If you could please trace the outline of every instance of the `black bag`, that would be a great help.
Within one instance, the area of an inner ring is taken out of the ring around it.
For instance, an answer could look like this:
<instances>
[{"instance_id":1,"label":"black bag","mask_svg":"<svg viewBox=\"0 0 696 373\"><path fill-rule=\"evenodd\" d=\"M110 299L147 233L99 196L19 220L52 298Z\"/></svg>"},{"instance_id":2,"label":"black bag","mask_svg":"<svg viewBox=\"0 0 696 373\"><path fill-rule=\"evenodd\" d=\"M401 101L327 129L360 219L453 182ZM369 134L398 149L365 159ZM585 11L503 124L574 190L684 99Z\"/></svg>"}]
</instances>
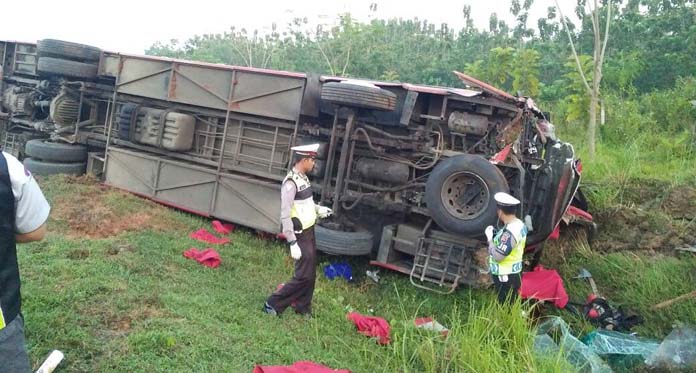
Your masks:
<instances>
[{"instance_id":1,"label":"black bag","mask_svg":"<svg viewBox=\"0 0 696 373\"><path fill-rule=\"evenodd\" d=\"M593 324L601 328L608 330L612 330L622 332L629 332L632 327L643 323L644 319L638 314L626 311L621 306L617 309L611 306L605 298L597 297L587 302L583 307L583 315Z\"/></svg>"}]
</instances>

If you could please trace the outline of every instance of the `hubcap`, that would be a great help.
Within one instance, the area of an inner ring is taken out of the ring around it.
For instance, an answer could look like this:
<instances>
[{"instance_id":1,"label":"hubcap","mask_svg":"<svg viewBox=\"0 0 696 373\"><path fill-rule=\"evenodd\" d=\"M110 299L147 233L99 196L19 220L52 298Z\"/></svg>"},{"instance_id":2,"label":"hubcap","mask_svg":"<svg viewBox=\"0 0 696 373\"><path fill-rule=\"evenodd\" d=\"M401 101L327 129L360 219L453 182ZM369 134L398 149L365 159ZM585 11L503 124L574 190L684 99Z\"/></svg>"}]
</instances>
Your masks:
<instances>
[{"instance_id":1,"label":"hubcap","mask_svg":"<svg viewBox=\"0 0 696 373\"><path fill-rule=\"evenodd\" d=\"M470 172L460 172L450 175L444 182L441 192L441 198L444 206L451 215L462 220L469 220L474 219L481 215L489 203L490 192L488 187L481 177Z\"/></svg>"}]
</instances>

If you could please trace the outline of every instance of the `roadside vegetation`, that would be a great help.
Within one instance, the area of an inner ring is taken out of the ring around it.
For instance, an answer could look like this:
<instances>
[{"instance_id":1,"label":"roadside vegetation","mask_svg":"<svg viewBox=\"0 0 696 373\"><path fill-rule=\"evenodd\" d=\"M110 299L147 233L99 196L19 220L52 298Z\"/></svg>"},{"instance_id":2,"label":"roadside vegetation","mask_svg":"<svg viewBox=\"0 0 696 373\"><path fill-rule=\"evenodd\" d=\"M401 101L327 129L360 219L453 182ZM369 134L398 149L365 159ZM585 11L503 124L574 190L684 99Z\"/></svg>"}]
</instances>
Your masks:
<instances>
[{"instance_id":1,"label":"roadside vegetation","mask_svg":"<svg viewBox=\"0 0 696 373\"><path fill-rule=\"evenodd\" d=\"M329 366L360 372L528 371L565 372L573 370L560 356L535 355L532 340L537 316L556 314L569 321L576 336L592 331L592 326L567 312L542 305L527 319L520 314L530 306L517 304L512 310L498 308L490 291L462 288L447 297L415 289L404 275L381 271L379 284L366 278L367 259L351 259L355 281L328 280L320 273L324 265L343 258L321 256L313 319L308 320L288 312L278 319L261 313L264 298L293 272L286 246L239 227L231 236L232 243L218 247L223 262L218 269L209 269L181 256L184 249L210 247L187 238L190 232L211 225L208 220L175 211L82 178L52 177L39 180L53 207L47 240L19 247L24 313L32 363L36 368L52 348L66 353L63 371L249 372L255 364L286 364L309 359ZM222 35L200 35L187 41L155 44L147 53L196 60L415 83L461 86L450 71L461 70L508 90L535 97L540 107L551 112L558 136L574 144L583 162L583 187L600 230L589 244L583 231L564 229L560 240L548 244L541 264L559 270L573 301L582 302L590 291L588 283L573 278L582 267L588 269L609 302L641 313L646 322L634 329L642 336L662 339L677 325L696 321L696 302L687 300L655 312L653 305L691 291L696 280L696 254L674 250L696 244L692 233L696 223L696 110L689 101L696 99L695 1L629 1L616 7L604 71L602 101L606 121L598 127L595 157L588 156L586 143L587 101L573 63L569 63L570 49L555 9L536 23L526 17L532 1L512 0L511 10L519 21L509 26L491 14L489 30L476 30L465 7L466 26L459 31L420 20L375 20L364 25L345 15L333 27L311 29L301 20L264 36L238 29ZM345 316L351 310L385 318L392 327L392 344L383 346L357 332ZM431 316L451 329L448 338L412 327L414 318ZM572 31L580 54L590 50L592 25L586 17Z\"/></svg>"}]
</instances>

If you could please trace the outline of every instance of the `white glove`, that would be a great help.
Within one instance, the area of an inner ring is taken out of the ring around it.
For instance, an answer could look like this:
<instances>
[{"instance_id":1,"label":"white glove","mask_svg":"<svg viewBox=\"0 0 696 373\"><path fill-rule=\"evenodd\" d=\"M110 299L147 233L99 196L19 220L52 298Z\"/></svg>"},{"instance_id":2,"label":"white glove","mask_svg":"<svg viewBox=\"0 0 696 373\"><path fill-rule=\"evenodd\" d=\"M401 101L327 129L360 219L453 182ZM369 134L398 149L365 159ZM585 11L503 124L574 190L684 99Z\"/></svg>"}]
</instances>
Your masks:
<instances>
[{"instance_id":1,"label":"white glove","mask_svg":"<svg viewBox=\"0 0 696 373\"><path fill-rule=\"evenodd\" d=\"M486 236L488 241L491 241L493 237L494 229L495 228L491 225L490 225L485 228L485 234Z\"/></svg>"},{"instance_id":2,"label":"white glove","mask_svg":"<svg viewBox=\"0 0 696 373\"><path fill-rule=\"evenodd\" d=\"M296 241L290 245L290 253L292 258L296 260L299 260L301 257L302 256L300 248Z\"/></svg>"},{"instance_id":3,"label":"white glove","mask_svg":"<svg viewBox=\"0 0 696 373\"><path fill-rule=\"evenodd\" d=\"M330 209L330 208L318 205L315 205L317 214L318 217L323 219L329 217L332 213L332 209Z\"/></svg>"}]
</instances>

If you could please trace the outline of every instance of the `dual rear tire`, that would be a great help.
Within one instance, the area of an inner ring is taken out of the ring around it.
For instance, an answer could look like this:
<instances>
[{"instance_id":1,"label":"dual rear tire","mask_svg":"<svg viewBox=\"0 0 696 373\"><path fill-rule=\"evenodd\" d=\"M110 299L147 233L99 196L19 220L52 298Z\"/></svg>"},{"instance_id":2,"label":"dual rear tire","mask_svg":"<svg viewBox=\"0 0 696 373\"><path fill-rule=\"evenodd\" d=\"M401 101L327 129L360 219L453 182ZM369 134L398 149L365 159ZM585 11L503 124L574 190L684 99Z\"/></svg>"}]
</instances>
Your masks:
<instances>
[{"instance_id":1,"label":"dual rear tire","mask_svg":"<svg viewBox=\"0 0 696 373\"><path fill-rule=\"evenodd\" d=\"M52 39L44 39L37 42L37 48L38 60L37 69L40 75L57 75L72 78L90 80L96 78L98 73L98 67L101 54L101 49L86 45Z\"/></svg>"},{"instance_id":2,"label":"dual rear tire","mask_svg":"<svg viewBox=\"0 0 696 373\"><path fill-rule=\"evenodd\" d=\"M87 153L87 148L83 145L76 145L53 142L43 139L35 139L27 142L25 146L25 154L27 157L22 161L26 168L35 175L47 176L57 174L80 175L84 174L86 169Z\"/></svg>"}]
</instances>

